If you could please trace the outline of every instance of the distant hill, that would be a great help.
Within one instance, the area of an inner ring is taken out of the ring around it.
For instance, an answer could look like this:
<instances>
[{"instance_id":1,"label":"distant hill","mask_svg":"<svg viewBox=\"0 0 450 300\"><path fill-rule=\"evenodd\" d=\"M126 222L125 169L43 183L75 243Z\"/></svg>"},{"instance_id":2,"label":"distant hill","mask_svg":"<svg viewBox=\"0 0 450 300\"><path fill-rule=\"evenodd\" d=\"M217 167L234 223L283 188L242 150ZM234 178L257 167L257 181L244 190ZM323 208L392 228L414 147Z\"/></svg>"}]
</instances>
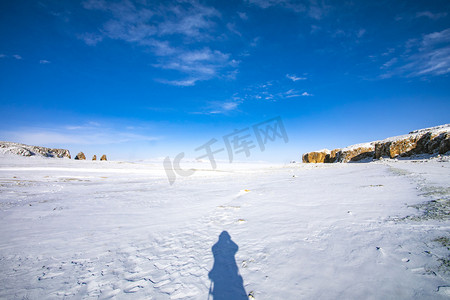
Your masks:
<instances>
[{"instance_id":1,"label":"distant hill","mask_svg":"<svg viewBox=\"0 0 450 300\"><path fill-rule=\"evenodd\" d=\"M55 149L38 146L33 146L17 143L0 141L0 153L9 153L27 157L28 156L38 156L59 158L63 158L65 157L71 159L70 151L66 149Z\"/></svg>"}]
</instances>

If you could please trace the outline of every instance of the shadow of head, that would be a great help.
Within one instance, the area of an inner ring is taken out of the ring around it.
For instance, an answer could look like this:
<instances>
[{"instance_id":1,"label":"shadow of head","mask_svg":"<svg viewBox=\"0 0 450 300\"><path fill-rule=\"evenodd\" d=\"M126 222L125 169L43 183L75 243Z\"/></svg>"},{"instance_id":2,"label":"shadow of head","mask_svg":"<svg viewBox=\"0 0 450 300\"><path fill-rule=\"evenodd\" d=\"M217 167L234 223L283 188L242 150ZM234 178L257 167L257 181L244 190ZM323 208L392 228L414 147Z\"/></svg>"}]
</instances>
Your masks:
<instances>
[{"instance_id":1,"label":"shadow of head","mask_svg":"<svg viewBox=\"0 0 450 300\"><path fill-rule=\"evenodd\" d=\"M227 231L223 231L219 236L218 240L212 247L212 251L214 258L214 265L208 275L211 281L211 287L209 292L213 297L214 300L234 299L239 300L248 299L246 292L243 285L243 280L239 273L239 270L236 263L235 256L239 248L237 244L233 242L230 235Z\"/></svg>"}]
</instances>

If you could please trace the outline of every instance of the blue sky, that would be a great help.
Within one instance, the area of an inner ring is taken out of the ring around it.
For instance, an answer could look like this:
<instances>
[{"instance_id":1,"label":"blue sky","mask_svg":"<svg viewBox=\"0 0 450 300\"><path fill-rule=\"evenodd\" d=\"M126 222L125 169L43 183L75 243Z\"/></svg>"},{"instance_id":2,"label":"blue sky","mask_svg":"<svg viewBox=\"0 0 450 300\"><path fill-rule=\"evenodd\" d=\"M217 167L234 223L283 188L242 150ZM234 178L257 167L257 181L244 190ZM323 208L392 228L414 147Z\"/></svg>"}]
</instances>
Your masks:
<instances>
[{"instance_id":1,"label":"blue sky","mask_svg":"<svg viewBox=\"0 0 450 300\"><path fill-rule=\"evenodd\" d=\"M274 141L262 152L255 149L249 158L242 154L237 159L285 162L299 159L303 152L324 148L335 148L406 133L412 130L450 122L450 1L300 1L278 0L208 1L152 1L140 0L32 1L0 1L0 140L71 149L72 155L83 150L88 156L106 153L113 159L131 160L170 156L185 151L187 157L196 157L194 149L214 138L220 142L224 135L277 116L281 116L290 142Z\"/></svg>"}]
</instances>

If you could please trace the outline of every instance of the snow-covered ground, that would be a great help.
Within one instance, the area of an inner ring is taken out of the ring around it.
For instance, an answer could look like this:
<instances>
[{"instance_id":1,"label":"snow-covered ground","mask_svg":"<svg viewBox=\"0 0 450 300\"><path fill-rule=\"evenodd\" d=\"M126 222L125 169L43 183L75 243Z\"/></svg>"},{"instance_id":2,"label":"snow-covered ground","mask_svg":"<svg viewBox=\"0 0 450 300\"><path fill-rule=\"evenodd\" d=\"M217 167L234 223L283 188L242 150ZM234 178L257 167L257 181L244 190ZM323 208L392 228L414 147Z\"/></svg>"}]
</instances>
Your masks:
<instances>
[{"instance_id":1,"label":"snow-covered ground","mask_svg":"<svg viewBox=\"0 0 450 300\"><path fill-rule=\"evenodd\" d=\"M179 178L170 186L161 164L78 161L35 157L26 158L4 155L0 159L0 299L207 299L210 290L214 299L225 299L219 294L228 292L228 299L241 299L250 294L256 299L446 299L450 296L449 251L444 245L450 230L447 206L443 205L438 213L439 218L420 218L426 206L411 207L432 200L439 202L450 200L450 162L446 159L406 161L384 160L370 163L262 165L246 164L219 165L217 170L211 172L205 164L192 176Z\"/></svg>"}]
</instances>

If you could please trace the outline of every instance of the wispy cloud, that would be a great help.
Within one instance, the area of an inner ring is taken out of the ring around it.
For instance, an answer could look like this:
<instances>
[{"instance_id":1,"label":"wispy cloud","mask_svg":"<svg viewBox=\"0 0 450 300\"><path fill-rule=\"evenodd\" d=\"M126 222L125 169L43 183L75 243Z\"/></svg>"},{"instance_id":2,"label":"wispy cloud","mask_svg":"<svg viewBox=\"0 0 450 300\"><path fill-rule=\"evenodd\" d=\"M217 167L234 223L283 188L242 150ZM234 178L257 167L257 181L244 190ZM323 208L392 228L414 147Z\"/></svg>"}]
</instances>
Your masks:
<instances>
[{"instance_id":1,"label":"wispy cloud","mask_svg":"<svg viewBox=\"0 0 450 300\"><path fill-rule=\"evenodd\" d=\"M360 38L366 33L366 30L362 28L358 30L356 34L357 37Z\"/></svg>"},{"instance_id":2,"label":"wispy cloud","mask_svg":"<svg viewBox=\"0 0 450 300\"><path fill-rule=\"evenodd\" d=\"M286 78L287 78L295 82L301 80L305 80L308 78L304 77L299 77L295 75L286 74Z\"/></svg>"},{"instance_id":3,"label":"wispy cloud","mask_svg":"<svg viewBox=\"0 0 450 300\"><path fill-rule=\"evenodd\" d=\"M230 55L221 52L217 50L212 50L208 48L202 48L204 49L189 51L183 51L179 49L172 49L172 55L164 57L161 57L161 62L153 66L169 70L173 70L184 73L189 74L189 78L181 80L167 81L165 82L170 84L187 86L194 85L197 81L209 79L218 75L218 71L227 66L234 67L236 66L238 62L230 59Z\"/></svg>"},{"instance_id":4,"label":"wispy cloud","mask_svg":"<svg viewBox=\"0 0 450 300\"><path fill-rule=\"evenodd\" d=\"M39 63L42 64L47 64L52 63L50 61L43 59L45 60L40 60Z\"/></svg>"},{"instance_id":5,"label":"wispy cloud","mask_svg":"<svg viewBox=\"0 0 450 300\"><path fill-rule=\"evenodd\" d=\"M391 59L385 63L379 68L383 69L390 68L392 66L396 63L398 62L398 58L395 57Z\"/></svg>"},{"instance_id":6,"label":"wispy cloud","mask_svg":"<svg viewBox=\"0 0 450 300\"><path fill-rule=\"evenodd\" d=\"M424 17L434 20L436 20L447 16L447 12L433 13L429 11L423 11L421 12L416 13L416 16L417 18Z\"/></svg>"},{"instance_id":7,"label":"wispy cloud","mask_svg":"<svg viewBox=\"0 0 450 300\"><path fill-rule=\"evenodd\" d=\"M95 33L84 33L78 35L78 38L83 40L87 45L91 46L95 46L95 45L103 40L103 36L100 35Z\"/></svg>"},{"instance_id":8,"label":"wispy cloud","mask_svg":"<svg viewBox=\"0 0 450 300\"><path fill-rule=\"evenodd\" d=\"M289 9L295 12L302 12L306 11L306 6L303 4L296 1L284 0L248 0L248 3L254 5L258 6L261 8L266 9L272 7L276 7L276 6L284 8Z\"/></svg>"},{"instance_id":9,"label":"wispy cloud","mask_svg":"<svg viewBox=\"0 0 450 300\"><path fill-rule=\"evenodd\" d=\"M175 80L157 79L157 81L165 84L177 86L182 86L186 87L190 86L194 86L199 79L195 78L189 78L191 79Z\"/></svg>"},{"instance_id":10,"label":"wispy cloud","mask_svg":"<svg viewBox=\"0 0 450 300\"><path fill-rule=\"evenodd\" d=\"M15 54L13 55L12 56L12 57L18 60L22 60L23 59L22 56L18 55L19 54Z\"/></svg>"},{"instance_id":11,"label":"wispy cloud","mask_svg":"<svg viewBox=\"0 0 450 300\"><path fill-rule=\"evenodd\" d=\"M306 1L286 0L246 0L249 4L258 6L259 7L265 9L272 7L278 7L286 9L292 11L296 13L305 13L311 18L318 20L322 19L326 15L327 15L332 6L327 5L325 1L310 0Z\"/></svg>"},{"instance_id":12,"label":"wispy cloud","mask_svg":"<svg viewBox=\"0 0 450 300\"><path fill-rule=\"evenodd\" d=\"M109 20L104 23L98 32L82 34L78 36L87 44L94 46L106 38L115 39L149 48L159 61L152 66L159 68L176 71L189 76L185 78L168 80L157 80L164 83L182 86L189 86L194 85L199 81L220 77L219 71L226 73L237 67L236 61L232 60L231 55L204 45L204 41L212 40L217 21L222 16L215 8L206 6L196 1L180 1L170 5L162 5L156 4L146 5L125 0L119 2L111 3L104 0L89 0L84 2L85 9L101 11L111 16ZM229 28L230 31L239 32L234 28Z\"/></svg>"},{"instance_id":13,"label":"wispy cloud","mask_svg":"<svg viewBox=\"0 0 450 300\"><path fill-rule=\"evenodd\" d=\"M211 110L210 113L213 114L222 114L230 112L237 109L240 103L236 102L222 102L224 103L219 103L218 102L217 107L215 110Z\"/></svg>"},{"instance_id":14,"label":"wispy cloud","mask_svg":"<svg viewBox=\"0 0 450 300\"><path fill-rule=\"evenodd\" d=\"M240 97L233 96L231 99L223 101L209 101L205 108L202 111L198 112L194 112L193 114L211 115L220 114L228 114L234 111L238 110L239 105L243 103L243 99L239 98Z\"/></svg>"},{"instance_id":15,"label":"wispy cloud","mask_svg":"<svg viewBox=\"0 0 450 300\"><path fill-rule=\"evenodd\" d=\"M417 39L409 40L404 46L404 51L402 55L397 57L392 58L380 67L388 71L380 76L383 78L389 78L395 76L417 77L422 76L437 76L450 73L450 28L444 30L424 35L421 39Z\"/></svg>"},{"instance_id":16,"label":"wispy cloud","mask_svg":"<svg viewBox=\"0 0 450 300\"><path fill-rule=\"evenodd\" d=\"M293 89L289 89L291 90L286 91L283 96L286 98L290 98L299 97L300 95L300 94L297 90Z\"/></svg>"},{"instance_id":17,"label":"wispy cloud","mask_svg":"<svg viewBox=\"0 0 450 300\"><path fill-rule=\"evenodd\" d=\"M305 91L300 91L295 87L293 83L284 78L280 80L274 80L245 87L233 94L229 99L222 101L207 101L207 105L201 110L192 113L195 114L203 114L207 115L216 114L228 114L232 112L243 112L239 109L243 103L252 102L275 102L298 97L312 96L314 95ZM287 78L291 80L293 79Z\"/></svg>"},{"instance_id":18,"label":"wispy cloud","mask_svg":"<svg viewBox=\"0 0 450 300\"><path fill-rule=\"evenodd\" d=\"M291 77L298 78L294 75L290 75L283 79L270 81L254 85L248 86L242 90L235 94L235 97L240 99L241 102L254 101L260 101L275 102L280 101L286 99L305 96L314 96L307 92L298 90L298 84L291 83L291 81L296 82Z\"/></svg>"},{"instance_id":19,"label":"wispy cloud","mask_svg":"<svg viewBox=\"0 0 450 300\"><path fill-rule=\"evenodd\" d=\"M4 54L0 54L0 58L5 58L7 56Z\"/></svg>"},{"instance_id":20,"label":"wispy cloud","mask_svg":"<svg viewBox=\"0 0 450 300\"><path fill-rule=\"evenodd\" d=\"M234 23L227 23L227 25L226 26L229 31L240 37L242 36L241 32L236 28L236 24Z\"/></svg>"},{"instance_id":21,"label":"wispy cloud","mask_svg":"<svg viewBox=\"0 0 450 300\"><path fill-rule=\"evenodd\" d=\"M248 20L248 15L244 12L237 12L237 13L240 18L240 19L244 20Z\"/></svg>"},{"instance_id":22,"label":"wispy cloud","mask_svg":"<svg viewBox=\"0 0 450 300\"><path fill-rule=\"evenodd\" d=\"M313 96L313 95L307 92L302 92L302 93L293 89L290 90L284 93L284 97L287 98L301 97L308 96Z\"/></svg>"}]
</instances>

